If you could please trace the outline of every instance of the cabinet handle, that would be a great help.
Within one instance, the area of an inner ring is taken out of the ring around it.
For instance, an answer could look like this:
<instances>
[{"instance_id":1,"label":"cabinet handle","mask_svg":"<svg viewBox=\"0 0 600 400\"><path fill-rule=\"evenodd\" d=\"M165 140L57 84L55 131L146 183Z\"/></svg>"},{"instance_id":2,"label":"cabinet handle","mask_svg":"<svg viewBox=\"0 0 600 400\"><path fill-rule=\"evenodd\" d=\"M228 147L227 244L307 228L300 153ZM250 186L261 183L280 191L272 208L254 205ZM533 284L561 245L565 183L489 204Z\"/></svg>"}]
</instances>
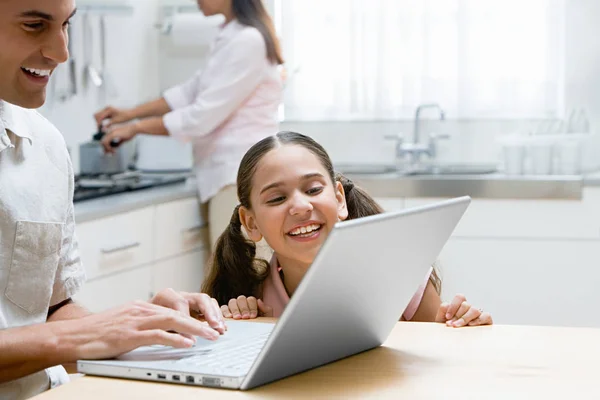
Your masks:
<instances>
[{"instance_id":1,"label":"cabinet handle","mask_svg":"<svg viewBox=\"0 0 600 400\"><path fill-rule=\"evenodd\" d=\"M132 242L134 243L127 244L125 245L112 248L104 249L106 248L101 249L102 254L110 254L130 249L138 247L141 245L139 242Z\"/></svg>"},{"instance_id":2,"label":"cabinet handle","mask_svg":"<svg viewBox=\"0 0 600 400\"><path fill-rule=\"evenodd\" d=\"M190 233L192 232L201 230L204 226L202 225L198 225L190 228L184 229L180 232L183 234Z\"/></svg>"}]
</instances>

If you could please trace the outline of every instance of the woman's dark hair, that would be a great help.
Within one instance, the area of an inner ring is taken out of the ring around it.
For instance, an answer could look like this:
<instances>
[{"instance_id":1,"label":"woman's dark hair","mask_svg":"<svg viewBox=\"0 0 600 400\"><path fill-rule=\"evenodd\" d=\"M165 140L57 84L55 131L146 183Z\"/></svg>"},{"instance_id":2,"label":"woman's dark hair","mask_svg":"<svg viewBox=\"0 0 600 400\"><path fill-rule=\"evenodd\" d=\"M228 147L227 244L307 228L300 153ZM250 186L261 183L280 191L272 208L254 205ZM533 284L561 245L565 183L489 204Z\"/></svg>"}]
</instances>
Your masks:
<instances>
[{"instance_id":1,"label":"woman's dark hair","mask_svg":"<svg viewBox=\"0 0 600 400\"><path fill-rule=\"evenodd\" d=\"M266 260L256 258L256 246L252 241L244 237L238 209L242 206L251 210L250 197L254 175L259 162L268 152L282 145L298 145L304 147L317 157L327 172L332 183L340 182L344 190L348 212L347 220L383 213L383 209L372 197L346 177L334 171L331 159L323 147L311 138L296 132L282 131L273 136L265 138L250 148L241 161L237 177L237 192L240 203L234 210L229 225L217 241L210 268L209 274L203 285L202 291L215 298L222 305L226 305L230 299L235 298L240 295L261 297L261 286L268 273L268 264ZM441 290L441 283L435 269L430 279L439 294Z\"/></svg>"},{"instance_id":2,"label":"woman's dark hair","mask_svg":"<svg viewBox=\"0 0 600 400\"><path fill-rule=\"evenodd\" d=\"M280 44L275 32L275 29L271 18L268 14L263 4L262 0L232 0L232 10L235 17L241 24L254 27L260 32L264 39L267 51L267 57L272 64L283 64L284 60L281 54Z\"/></svg>"}]
</instances>

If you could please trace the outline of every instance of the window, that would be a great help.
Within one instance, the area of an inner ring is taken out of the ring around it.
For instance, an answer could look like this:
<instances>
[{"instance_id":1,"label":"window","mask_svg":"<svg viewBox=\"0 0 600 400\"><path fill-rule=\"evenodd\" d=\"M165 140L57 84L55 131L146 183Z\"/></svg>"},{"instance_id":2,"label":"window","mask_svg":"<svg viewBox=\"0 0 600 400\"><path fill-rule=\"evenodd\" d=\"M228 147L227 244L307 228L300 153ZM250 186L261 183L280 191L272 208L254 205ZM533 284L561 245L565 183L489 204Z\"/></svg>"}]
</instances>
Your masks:
<instances>
[{"instance_id":1,"label":"window","mask_svg":"<svg viewBox=\"0 0 600 400\"><path fill-rule=\"evenodd\" d=\"M416 105L436 101L446 110L448 118L553 118L561 107L562 91L564 25L564 0L278 0L276 4L276 19L289 75L285 95L285 118L291 120L378 120L412 118Z\"/></svg>"}]
</instances>

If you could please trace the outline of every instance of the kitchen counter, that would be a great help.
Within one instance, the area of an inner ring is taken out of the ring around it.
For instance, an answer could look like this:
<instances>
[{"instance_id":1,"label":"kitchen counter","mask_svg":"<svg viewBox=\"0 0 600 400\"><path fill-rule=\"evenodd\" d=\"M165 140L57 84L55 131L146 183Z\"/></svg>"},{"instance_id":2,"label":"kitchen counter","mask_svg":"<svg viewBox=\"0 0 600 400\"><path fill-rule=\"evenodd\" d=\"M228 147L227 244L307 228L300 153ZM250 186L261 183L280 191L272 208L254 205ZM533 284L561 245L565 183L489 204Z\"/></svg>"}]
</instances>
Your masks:
<instances>
[{"instance_id":1,"label":"kitchen counter","mask_svg":"<svg viewBox=\"0 0 600 400\"><path fill-rule=\"evenodd\" d=\"M582 176L511 176L499 173L476 175L424 175L404 176L393 173L386 174L347 174L347 177L376 197L454 197L468 195L474 198L505 199L567 199L580 200L583 195L583 189L586 182ZM600 173L596 181L600 186Z\"/></svg>"},{"instance_id":2,"label":"kitchen counter","mask_svg":"<svg viewBox=\"0 0 600 400\"><path fill-rule=\"evenodd\" d=\"M456 197L466 195L476 198L503 199L556 199L581 200L585 187L600 187L600 171L583 176L510 176L498 173L479 175L431 175L401 176L397 174L347 174L347 177L376 197ZM185 183L181 183L114 195L92 200L82 201L75 203L75 222L80 223L165 202L194 197L198 194L195 179L188 179Z\"/></svg>"},{"instance_id":3,"label":"kitchen counter","mask_svg":"<svg viewBox=\"0 0 600 400\"><path fill-rule=\"evenodd\" d=\"M596 171L596 172L586 174L583 179L584 181L584 186L591 187L600 187L600 171Z\"/></svg>"},{"instance_id":4,"label":"kitchen counter","mask_svg":"<svg viewBox=\"0 0 600 400\"><path fill-rule=\"evenodd\" d=\"M149 206L163 203L197 196L197 187L194 179L189 179L184 183L179 183L136 191L117 194L91 200L86 200L75 203L75 217L76 223L81 223L92 220Z\"/></svg>"}]
</instances>

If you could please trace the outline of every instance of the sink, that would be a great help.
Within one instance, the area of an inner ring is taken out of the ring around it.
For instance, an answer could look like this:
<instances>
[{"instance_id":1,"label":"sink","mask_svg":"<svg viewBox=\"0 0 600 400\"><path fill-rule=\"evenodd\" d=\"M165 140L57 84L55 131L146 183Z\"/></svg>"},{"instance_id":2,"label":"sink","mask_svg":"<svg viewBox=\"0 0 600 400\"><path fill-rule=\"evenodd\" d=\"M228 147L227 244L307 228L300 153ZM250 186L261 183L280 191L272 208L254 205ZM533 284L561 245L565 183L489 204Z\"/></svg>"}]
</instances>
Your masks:
<instances>
[{"instance_id":1,"label":"sink","mask_svg":"<svg viewBox=\"0 0 600 400\"><path fill-rule=\"evenodd\" d=\"M437 164L425 165L418 167L414 170L402 171L401 173L408 175L474 175L489 174L497 172L497 164L483 164L463 163L461 164Z\"/></svg>"},{"instance_id":2,"label":"sink","mask_svg":"<svg viewBox=\"0 0 600 400\"><path fill-rule=\"evenodd\" d=\"M395 165L375 164L338 164L334 165L334 170L343 174L356 175L361 175L386 174L390 173L397 172L397 168Z\"/></svg>"},{"instance_id":3,"label":"sink","mask_svg":"<svg viewBox=\"0 0 600 400\"><path fill-rule=\"evenodd\" d=\"M412 168L408 167L405 169L399 168L393 165L379 164L338 164L334 166L335 170L347 175L372 175L396 173L400 175L410 176L429 175L474 175L489 174L497 172L497 165L490 163L482 163L478 164L470 163L455 163L453 164L425 164Z\"/></svg>"}]
</instances>

